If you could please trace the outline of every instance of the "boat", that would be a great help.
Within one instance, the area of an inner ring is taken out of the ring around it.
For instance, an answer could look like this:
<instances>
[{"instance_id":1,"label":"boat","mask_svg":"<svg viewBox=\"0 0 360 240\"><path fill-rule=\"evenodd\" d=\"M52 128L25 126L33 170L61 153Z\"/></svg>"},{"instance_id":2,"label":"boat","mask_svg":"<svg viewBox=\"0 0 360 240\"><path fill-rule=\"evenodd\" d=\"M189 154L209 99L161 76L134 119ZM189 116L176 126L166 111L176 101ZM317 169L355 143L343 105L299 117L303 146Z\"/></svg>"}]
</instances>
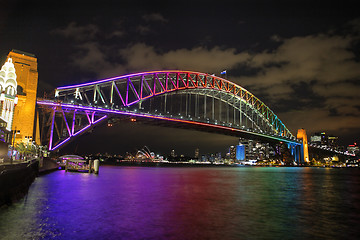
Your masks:
<instances>
[{"instance_id":1,"label":"boat","mask_svg":"<svg viewBox=\"0 0 360 240\"><path fill-rule=\"evenodd\" d=\"M60 169L65 169L66 163L69 161L73 162L74 161L79 160L83 160L85 161L83 157L82 156L74 155L64 155L59 157L59 162L58 162L60 167L62 168Z\"/></svg>"},{"instance_id":2,"label":"boat","mask_svg":"<svg viewBox=\"0 0 360 240\"><path fill-rule=\"evenodd\" d=\"M65 171L83 172L87 172L89 173L93 172L97 174L99 171L99 160L89 160L89 164L83 157L76 155L65 155L58 158L60 159L60 163L59 163L62 169L65 169Z\"/></svg>"}]
</instances>

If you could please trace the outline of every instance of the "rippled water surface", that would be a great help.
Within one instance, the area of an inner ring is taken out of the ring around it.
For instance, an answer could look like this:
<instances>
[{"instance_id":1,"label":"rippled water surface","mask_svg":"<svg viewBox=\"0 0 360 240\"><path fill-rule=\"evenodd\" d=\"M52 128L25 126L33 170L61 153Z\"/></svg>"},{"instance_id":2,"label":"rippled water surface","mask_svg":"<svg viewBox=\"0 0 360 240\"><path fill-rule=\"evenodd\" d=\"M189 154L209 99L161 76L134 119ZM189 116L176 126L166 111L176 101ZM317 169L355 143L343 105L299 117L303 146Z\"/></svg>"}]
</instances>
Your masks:
<instances>
[{"instance_id":1,"label":"rippled water surface","mask_svg":"<svg viewBox=\"0 0 360 240\"><path fill-rule=\"evenodd\" d=\"M360 222L360 169L290 168L267 168L249 167L229 168L221 167L187 168L123 167L101 166L99 175L58 171L37 178L32 185L26 198L10 207L0 208L0 239L221 239L354 239L359 233L358 226Z\"/></svg>"}]
</instances>

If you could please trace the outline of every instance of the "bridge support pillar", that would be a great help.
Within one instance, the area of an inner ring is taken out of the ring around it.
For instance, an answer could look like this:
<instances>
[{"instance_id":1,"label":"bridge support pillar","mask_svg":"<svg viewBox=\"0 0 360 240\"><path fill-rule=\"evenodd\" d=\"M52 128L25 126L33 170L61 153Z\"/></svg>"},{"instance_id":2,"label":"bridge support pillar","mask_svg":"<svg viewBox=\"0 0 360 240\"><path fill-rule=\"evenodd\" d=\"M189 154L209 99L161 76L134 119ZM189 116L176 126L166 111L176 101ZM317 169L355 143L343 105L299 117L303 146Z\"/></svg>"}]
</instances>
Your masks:
<instances>
[{"instance_id":1,"label":"bridge support pillar","mask_svg":"<svg viewBox=\"0 0 360 240\"><path fill-rule=\"evenodd\" d=\"M309 161L308 144L306 130L302 128L303 129L299 129L297 134L297 138L302 140L301 151L300 149L301 155L301 162L307 164L311 161Z\"/></svg>"},{"instance_id":2,"label":"bridge support pillar","mask_svg":"<svg viewBox=\"0 0 360 240\"><path fill-rule=\"evenodd\" d=\"M302 145L297 145L295 146L296 152L296 157L297 155L296 160L296 162L299 164L303 164L304 162L304 160L302 152Z\"/></svg>"},{"instance_id":3,"label":"bridge support pillar","mask_svg":"<svg viewBox=\"0 0 360 240\"><path fill-rule=\"evenodd\" d=\"M303 161L302 162L301 151L301 146L297 144L294 144L288 143L288 147L290 150L291 155L294 157L294 161L298 164L302 163Z\"/></svg>"}]
</instances>

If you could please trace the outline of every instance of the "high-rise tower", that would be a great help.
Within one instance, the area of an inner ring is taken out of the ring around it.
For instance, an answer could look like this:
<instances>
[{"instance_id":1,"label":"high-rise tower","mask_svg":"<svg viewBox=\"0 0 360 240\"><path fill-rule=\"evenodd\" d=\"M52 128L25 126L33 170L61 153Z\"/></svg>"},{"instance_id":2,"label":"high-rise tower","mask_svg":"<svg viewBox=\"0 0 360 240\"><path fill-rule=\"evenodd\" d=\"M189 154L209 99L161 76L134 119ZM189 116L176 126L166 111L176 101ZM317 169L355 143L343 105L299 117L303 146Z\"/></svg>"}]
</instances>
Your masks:
<instances>
[{"instance_id":1,"label":"high-rise tower","mask_svg":"<svg viewBox=\"0 0 360 240\"><path fill-rule=\"evenodd\" d=\"M17 90L18 102L15 108L14 113L14 117L12 126L12 130L21 131L16 136L15 142L34 140L35 111L37 90L38 78L37 63L37 59L34 54L24 52L17 50L12 50L8 55L8 59L11 58L14 65L17 78Z\"/></svg>"},{"instance_id":2,"label":"high-rise tower","mask_svg":"<svg viewBox=\"0 0 360 240\"><path fill-rule=\"evenodd\" d=\"M196 148L195 151L194 157L195 159L199 159L199 148Z\"/></svg>"}]
</instances>

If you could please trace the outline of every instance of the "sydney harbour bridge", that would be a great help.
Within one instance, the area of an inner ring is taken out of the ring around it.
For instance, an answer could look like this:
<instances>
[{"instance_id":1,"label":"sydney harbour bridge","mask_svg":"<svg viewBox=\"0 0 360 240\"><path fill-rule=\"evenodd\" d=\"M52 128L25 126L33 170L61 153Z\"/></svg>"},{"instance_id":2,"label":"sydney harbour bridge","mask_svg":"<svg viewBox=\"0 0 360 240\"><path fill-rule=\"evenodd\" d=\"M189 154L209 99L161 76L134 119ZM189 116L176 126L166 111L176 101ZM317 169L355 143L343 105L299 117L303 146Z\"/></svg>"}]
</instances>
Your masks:
<instances>
[{"instance_id":1,"label":"sydney harbour bridge","mask_svg":"<svg viewBox=\"0 0 360 240\"><path fill-rule=\"evenodd\" d=\"M242 87L232 82L217 76L198 72L173 70L175 71L156 71L131 74L85 83L68 86L58 87L55 91L54 100L36 100L40 111L46 111L51 114L43 114L42 124L41 139L45 139L50 151L58 150L84 133L101 123L116 118L128 118L133 121L139 120L151 124L158 124L173 127L179 127L217 133L269 142L279 142L286 143L296 162L306 161L303 152L303 142L295 137L273 111L254 95Z\"/></svg>"}]
</instances>

